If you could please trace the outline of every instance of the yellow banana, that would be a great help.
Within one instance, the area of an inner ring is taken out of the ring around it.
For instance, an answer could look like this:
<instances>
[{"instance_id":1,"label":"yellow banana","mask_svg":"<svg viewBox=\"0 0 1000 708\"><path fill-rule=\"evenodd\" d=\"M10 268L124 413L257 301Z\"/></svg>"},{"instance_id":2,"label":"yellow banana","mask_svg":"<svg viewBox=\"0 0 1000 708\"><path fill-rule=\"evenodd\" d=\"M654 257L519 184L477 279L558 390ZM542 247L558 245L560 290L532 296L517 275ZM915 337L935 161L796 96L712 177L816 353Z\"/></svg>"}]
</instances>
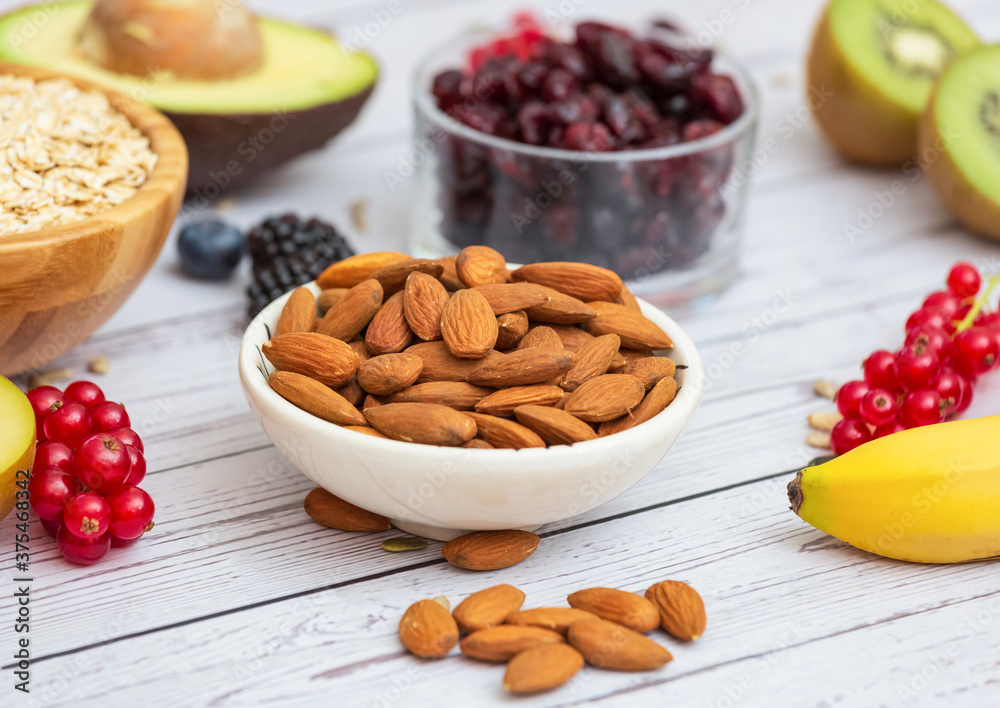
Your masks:
<instances>
[{"instance_id":1,"label":"yellow banana","mask_svg":"<svg viewBox=\"0 0 1000 708\"><path fill-rule=\"evenodd\" d=\"M829 462L800 471L787 487L792 510L811 525L863 550L890 558L923 563L952 563L1000 556L1000 415L917 428L872 441Z\"/></svg>"}]
</instances>

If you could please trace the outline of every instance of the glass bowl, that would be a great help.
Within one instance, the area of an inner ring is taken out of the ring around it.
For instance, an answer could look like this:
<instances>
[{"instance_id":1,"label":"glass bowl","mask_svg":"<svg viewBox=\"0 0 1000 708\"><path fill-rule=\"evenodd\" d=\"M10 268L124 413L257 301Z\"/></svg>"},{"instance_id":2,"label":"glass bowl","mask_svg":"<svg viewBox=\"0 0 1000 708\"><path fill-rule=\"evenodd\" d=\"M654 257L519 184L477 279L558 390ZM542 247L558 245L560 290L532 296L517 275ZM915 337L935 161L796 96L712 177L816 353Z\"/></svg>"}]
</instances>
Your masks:
<instances>
[{"instance_id":1,"label":"glass bowl","mask_svg":"<svg viewBox=\"0 0 1000 708\"><path fill-rule=\"evenodd\" d=\"M425 258L453 255L469 244L489 245L504 254L510 262L583 261L616 270L635 293L661 307L684 305L721 291L737 274L748 174L751 170L759 96L746 72L730 58L715 56L713 71L731 76L742 94L745 111L733 122L705 138L654 149L588 152L534 146L476 131L439 110L430 89L435 75L443 70L465 66L468 51L495 35L476 31L437 48L419 65L414 81L415 135L411 153L403 158L399 172L412 170L416 188L410 251Z\"/></svg>"}]
</instances>

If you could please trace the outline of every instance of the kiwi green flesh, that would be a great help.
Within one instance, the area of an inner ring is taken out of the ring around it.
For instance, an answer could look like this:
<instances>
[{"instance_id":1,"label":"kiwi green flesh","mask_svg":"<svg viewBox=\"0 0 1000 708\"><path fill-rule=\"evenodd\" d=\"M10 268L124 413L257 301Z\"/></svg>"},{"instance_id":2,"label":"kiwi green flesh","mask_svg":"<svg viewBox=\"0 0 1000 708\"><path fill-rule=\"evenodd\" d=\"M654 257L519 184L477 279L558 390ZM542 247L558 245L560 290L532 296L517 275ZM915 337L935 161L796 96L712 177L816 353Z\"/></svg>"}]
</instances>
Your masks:
<instances>
[{"instance_id":1,"label":"kiwi green flesh","mask_svg":"<svg viewBox=\"0 0 1000 708\"><path fill-rule=\"evenodd\" d=\"M940 148L947 152L952 162L973 188L985 198L1000 205L1000 81L1000 44L976 49L956 59L940 80L932 107L934 124L937 131ZM934 156L924 156L926 161Z\"/></svg>"},{"instance_id":2,"label":"kiwi green flesh","mask_svg":"<svg viewBox=\"0 0 1000 708\"><path fill-rule=\"evenodd\" d=\"M345 99L366 92L377 79L377 66L371 57L361 52L347 51L330 35L319 30L266 18L258 19L266 57L261 67L253 73L234 79L213 82L179 79L166 75L138 77L110 72L83 58L77 47L79 32L92 4L87 0L29 6L0 17L0 61L37 66L103 85L172 113L213 114L248 114L302 110Z\"/></svg>"},{"instance_id":3,"label":"kiwi green flesh","mask_svg":"<svg viewBox=\"0 0 1000 708\"><path fill-rule=\"evenodd\" d=\"M853 75L868 85L871 91L915 115L923 110L938 75L954 57L980 44L980 40L961 18L948 8L934 0L832 0L829 11L829 22L834 43Z\"/></svg>"}]
</instances>

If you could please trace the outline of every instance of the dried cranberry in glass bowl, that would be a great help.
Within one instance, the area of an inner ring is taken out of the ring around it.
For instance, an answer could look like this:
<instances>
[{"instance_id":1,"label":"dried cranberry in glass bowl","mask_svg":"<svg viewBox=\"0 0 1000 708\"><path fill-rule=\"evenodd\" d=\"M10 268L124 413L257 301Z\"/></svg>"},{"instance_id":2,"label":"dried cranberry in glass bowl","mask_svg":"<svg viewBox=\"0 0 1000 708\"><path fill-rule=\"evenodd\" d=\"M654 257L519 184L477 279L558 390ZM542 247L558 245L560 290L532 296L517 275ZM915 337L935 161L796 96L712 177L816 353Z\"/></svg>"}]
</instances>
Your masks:
<instances>
[{"instance_id":1,"label":"dried cranberry in glass bowl","mask_svg":"<svg viewBox=\"0 0 1000 708\"><path fill-rule=\"evenodd\" d=\"M419 195L416 249L438 255L473 244L492 245L514 261L581 260L614 269L648 296L681 285L691 297L719 288L735 269L740 205L745 182L727 184L735 166L750 156L754 125L747 80L735 80L736 71L720 71L713 53L659 23L641 37L621 27L583 21L566 40L555 39L522 15L514 33L450 49L426 63L417 78L417 140L411 161L434 184Z\"/></svg>"}]
</instances>

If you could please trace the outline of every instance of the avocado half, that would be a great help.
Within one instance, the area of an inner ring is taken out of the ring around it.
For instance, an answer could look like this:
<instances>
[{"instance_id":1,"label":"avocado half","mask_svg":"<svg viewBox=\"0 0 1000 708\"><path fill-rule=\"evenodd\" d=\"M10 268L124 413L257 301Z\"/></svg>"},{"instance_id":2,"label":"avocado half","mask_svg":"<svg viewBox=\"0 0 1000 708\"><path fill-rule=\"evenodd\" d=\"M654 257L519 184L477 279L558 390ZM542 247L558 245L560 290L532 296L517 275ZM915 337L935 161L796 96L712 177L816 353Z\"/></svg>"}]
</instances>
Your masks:
<instances>
[{"instance_id":1,"label":"avocado half","mask_svg":"<svg viewBox=\"0 0 1000 708\"><path fill-rule=\"evenodd\" d=\"M78 48L80 32L93 4L86 0L26 6L0 17L0 61L37 66L104 85L160 109L176 126L186 141L190 156L188 191L213 199L228 187L253 181L281 163L325 144L353 121L372 92L378 75L378 67L370 55L344 48L332 36L320 30L267 18L257 18L265 56L260 67L243 77L214 81L198 81L157 74L142 77L109 71L86 59Z\"/></svg>"}]
</instances>

